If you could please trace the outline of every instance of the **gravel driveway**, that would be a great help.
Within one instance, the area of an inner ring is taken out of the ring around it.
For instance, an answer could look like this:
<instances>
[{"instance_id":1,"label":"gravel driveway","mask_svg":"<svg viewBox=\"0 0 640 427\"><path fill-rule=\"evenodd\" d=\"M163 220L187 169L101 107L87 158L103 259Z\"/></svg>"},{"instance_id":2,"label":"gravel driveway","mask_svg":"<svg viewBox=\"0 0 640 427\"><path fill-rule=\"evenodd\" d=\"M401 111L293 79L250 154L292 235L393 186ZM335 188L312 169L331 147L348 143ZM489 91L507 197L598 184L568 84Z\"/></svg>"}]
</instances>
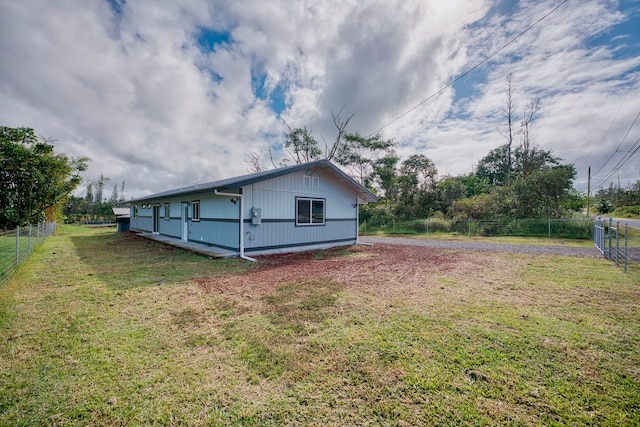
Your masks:
<instances>
[{"instance_id":1,"label":"gravel driveway","mask_svg":"<svg viewBox=\"0 0 640 427\"><path fill-rule=\"evenodd\" d=\"M590 258L602 258L603 256L597 248L593 247L583 247L547 246L515 244L503 244L487 242L470 242L460 241L430 240L402 237L384 237L362 236L358 239L361 243L374 244L386 244L416 246L456 250L485 251L493 251L519 253L538 255L557 255Z\"/></svg>"}]
</instances>

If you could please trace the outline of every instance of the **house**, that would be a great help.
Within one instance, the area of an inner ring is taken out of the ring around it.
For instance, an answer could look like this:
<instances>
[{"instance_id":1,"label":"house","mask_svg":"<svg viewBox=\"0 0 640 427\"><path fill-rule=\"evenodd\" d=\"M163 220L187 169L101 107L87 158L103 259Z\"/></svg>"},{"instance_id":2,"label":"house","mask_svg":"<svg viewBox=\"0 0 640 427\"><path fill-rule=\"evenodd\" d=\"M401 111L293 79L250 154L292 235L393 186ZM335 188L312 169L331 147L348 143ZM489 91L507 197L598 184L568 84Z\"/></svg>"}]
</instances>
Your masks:
<instances>
[{"instance_id":1,"label":"house","mask_svg":"<svg viewBox=\"0 0 640 427\"><path fill-rule=\"evenodd\" d=\"M131 200L130 229L234 251L242 258L250 259L246 254L254 255L328 248L356 243L358 238L358 205L377 201L376 196L326 159L312 162L172 190Z\"/></svg>"}]
</instances>

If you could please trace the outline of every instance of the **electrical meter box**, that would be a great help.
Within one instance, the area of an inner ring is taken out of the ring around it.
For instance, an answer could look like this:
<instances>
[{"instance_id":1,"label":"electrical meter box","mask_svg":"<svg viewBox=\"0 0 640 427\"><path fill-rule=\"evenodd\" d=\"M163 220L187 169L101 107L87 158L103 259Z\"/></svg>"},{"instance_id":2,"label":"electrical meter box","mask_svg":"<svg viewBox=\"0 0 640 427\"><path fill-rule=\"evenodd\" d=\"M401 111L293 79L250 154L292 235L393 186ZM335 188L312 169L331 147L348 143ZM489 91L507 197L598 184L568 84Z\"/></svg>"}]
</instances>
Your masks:
<instances>
[{"instance_id":1,"label":"electrical meter box","mask_svg":"<svg viewBox=\"0 0 640 427\"><path fill-rule=\"evenodd\" d=\"M251 220L253 225L256 225L261 224L261 210L262 209L253 207L251 213Z\"/></svg>"}]
</instances>

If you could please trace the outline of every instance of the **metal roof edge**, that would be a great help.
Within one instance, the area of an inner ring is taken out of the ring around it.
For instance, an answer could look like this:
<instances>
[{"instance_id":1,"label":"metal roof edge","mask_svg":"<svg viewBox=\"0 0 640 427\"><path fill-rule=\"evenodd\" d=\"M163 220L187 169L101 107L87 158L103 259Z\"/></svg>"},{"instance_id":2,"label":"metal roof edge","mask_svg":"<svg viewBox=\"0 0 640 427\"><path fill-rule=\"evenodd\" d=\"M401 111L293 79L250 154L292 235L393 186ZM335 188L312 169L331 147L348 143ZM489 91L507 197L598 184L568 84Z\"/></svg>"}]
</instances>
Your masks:
<instances>
[{"instance_id":1,"label":"metal roof edge","mask_svg":"<svg viewBox=\"0 0 640 427\"><path fill-rule=\"evenodd\" d=\"M359 197L366 202L374 202L379 200L374 194L328 160L322 159L316 161L294 165L276 169L249 174L201 184L196 184L191 186L178 188L133 199L128 202L132 203L179 195L194 194L216 190L226 190L239 188L259 182L275 178L302 170L320 167L326 167L335 172L348 182L356 191Z\"/></svg>"}]
</instances>

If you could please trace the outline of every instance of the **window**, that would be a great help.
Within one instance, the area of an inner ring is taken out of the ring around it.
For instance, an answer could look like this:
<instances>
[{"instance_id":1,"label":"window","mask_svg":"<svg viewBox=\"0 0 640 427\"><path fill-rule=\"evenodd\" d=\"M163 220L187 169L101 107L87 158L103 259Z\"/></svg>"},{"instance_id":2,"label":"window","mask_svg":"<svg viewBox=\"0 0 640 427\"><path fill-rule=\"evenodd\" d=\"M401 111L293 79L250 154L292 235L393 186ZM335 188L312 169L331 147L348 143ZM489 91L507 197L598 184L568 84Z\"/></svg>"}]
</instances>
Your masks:
<instances>
[{"instance_id":1,"label":"window","mask_svg":"<svg viewBox=\"0 0 640 427\"><path fill-rule=\"evenodd\" d=\"M296 198L296 225L324 225L325 221L325 199Z\"/></svg>"},{"instance_id":2,"label":"window","mask_svg":"<svg viewBox=\"0 0 640 427\"><path fill-rule=\"evenodd\" d=\"M194 201L190 204L192 204L192 221L200 221L200 202L198 201Z\"/></svg>"},{"instance_id":3,"label":"window","mask_svg":"<svg viewBox=\"0 0 640 427\"><path fill-rule=\"evenodd\" d=\"M139 206L135 205L133 207L133 218L136 219L138 218L138 207Z\"/></svg>"},{"instance_id":4,"label":"window","mask_svg":"<svg viewBox=\"0 0 640 427\"><path fill-rule=\"evenodd\" d=\"M303 178L303 187L308 187L319 188L319 177L308 175L304 175Z\"/></svg>"},{"instance_id":5,"label":"window","mask_svg":"<svg viewBox=\"0 0 640 427\"><path fill-rule=\"evenodd\" d=\"M164 216L165 220L170 220L170 203L165 203L164 212Z\"/></svg>"}]
</instances>

